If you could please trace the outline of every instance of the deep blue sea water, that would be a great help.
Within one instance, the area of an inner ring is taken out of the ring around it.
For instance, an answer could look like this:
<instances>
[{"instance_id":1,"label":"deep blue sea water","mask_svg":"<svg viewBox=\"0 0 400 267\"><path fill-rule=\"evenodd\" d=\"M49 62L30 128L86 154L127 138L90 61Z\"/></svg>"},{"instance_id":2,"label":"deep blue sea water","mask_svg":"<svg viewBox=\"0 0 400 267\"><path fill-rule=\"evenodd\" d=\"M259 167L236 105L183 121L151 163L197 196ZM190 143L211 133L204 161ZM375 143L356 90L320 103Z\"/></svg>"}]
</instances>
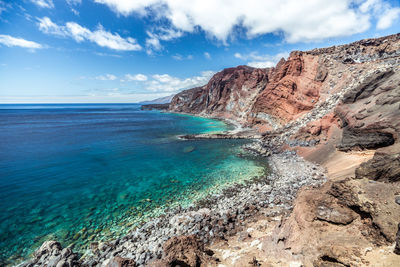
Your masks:
<instances>
[{"instance_id":1,"label":"deep blue sea water","mask_svg":"<svg viewBox=\"0 0 400 267\"><path fill-rule=\"evenodd\" d=\"M265 170L265 162L258 159L239 157L240 147L246 140L211 140L183 141L175 137L180 134L201 133L227 130L229 126L220 121L190 116L141 110L138 104L76 104L58 105L0 105L0 265L14 264L24 259L46 240L53 239L61 241L64 246L73 245L77 251L85 249L89 242L110 239L120 236L141 222L159 214L166 208L176 205L187 205L211 192L217 192L236 182L241 182L263 174Z\"/></svg>"}]
</instances>

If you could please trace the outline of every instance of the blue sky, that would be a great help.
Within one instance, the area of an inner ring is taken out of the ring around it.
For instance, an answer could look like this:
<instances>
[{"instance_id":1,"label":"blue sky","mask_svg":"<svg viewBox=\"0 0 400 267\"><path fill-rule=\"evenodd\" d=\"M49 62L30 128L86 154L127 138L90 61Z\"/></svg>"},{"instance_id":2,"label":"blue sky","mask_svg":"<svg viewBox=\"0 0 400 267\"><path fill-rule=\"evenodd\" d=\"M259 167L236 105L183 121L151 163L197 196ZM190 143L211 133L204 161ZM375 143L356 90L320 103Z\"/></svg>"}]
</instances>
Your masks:
<instances>
[{"instance_id":1,"label":"blue sky","mask_svg":"<svg viewBox=\"0 0 400 267\"><path fill-rule=\"evenodd\" d=\"M34 0L4 1L0 2L0 103L111 103L136 102L173 94L185 89L205 84L213 74L227 67L246 65L257 67L270 67L293 50L303 50L346 43L360 39L398 33L400 28L400 4L398 0L311 0L307 1L289 0L78 0Z\"/></svg>"}]
</instances>

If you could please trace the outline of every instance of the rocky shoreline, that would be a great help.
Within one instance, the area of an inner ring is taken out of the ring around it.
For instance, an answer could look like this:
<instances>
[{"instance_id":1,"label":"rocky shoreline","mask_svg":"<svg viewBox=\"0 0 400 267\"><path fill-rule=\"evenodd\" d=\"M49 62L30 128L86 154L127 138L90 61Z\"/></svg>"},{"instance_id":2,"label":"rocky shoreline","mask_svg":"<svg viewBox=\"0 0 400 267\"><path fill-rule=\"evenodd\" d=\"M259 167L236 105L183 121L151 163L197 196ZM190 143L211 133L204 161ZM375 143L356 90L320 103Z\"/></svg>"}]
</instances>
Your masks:
<instances>
[{"instance_id":1,"label":"rocky shoreline","mask_svg":"<svg viewBox=\"0 0 400 267\"><path fill-rule=\"evenodd\" d=\"M253 143L243 146L248 152L269 157L270 175L255 178L245 185L234 185L218 195L212 195L188 208L178 208L148 222L122 238L108 242L92 243L89 251L79 257L53 241L46 242L35 254L34 258L20 266L184 266L260 266L258 255L271 266L312 266L317 267L336 266L398 266L400 239L400 148L399 144L400 116L400 68L400 33L382 38L363 40L347 45L303 52L293 51L287 60L282 59L275 68L260 69L243 66L226 69L214 75L207 85L183 91L172 98L168 111L225 120L241 126L232 131L218 134L184 135L181 139L243 138L252 139ZM249 222L261 217L274 219L280 217L267 232L259 231L260 237L255 239L250 238ZM241 256L245 262L237 261Z\"/></svg>"},{"instance_id":2,"label":"rocky shoreline","mask_svg":"<svg viewBox=\"0 0 400 267\"><path fill-rule=\"evenodd\" d=\"M322 168L304 160L293 152L283 152L269 156L270 173L263 177L256 177L245 185L236 185L226 189L222 194L212 195L188 208L177 208L169 211L165 214L146 223L124 237L106 242L93 242L87 252L79 257L69 248L62 249L60 243L53 241L46 241L35 253L32 259L19 265L19 267L32 266L113 266L113 262L123 259L128 259L136 264L128 266L142 266L166 257L163 246L169 239L179 236L196 236L196 242L203 244L209 244L217 240L224 239L243 230L242 226L245 220L259 212L269 216L274 216L288 212L292 209L292 202L301 186L317 186L326 181L326 174ZM256 143L245 146L253 152L258 151Z\"/></svg>"}]
</instances>

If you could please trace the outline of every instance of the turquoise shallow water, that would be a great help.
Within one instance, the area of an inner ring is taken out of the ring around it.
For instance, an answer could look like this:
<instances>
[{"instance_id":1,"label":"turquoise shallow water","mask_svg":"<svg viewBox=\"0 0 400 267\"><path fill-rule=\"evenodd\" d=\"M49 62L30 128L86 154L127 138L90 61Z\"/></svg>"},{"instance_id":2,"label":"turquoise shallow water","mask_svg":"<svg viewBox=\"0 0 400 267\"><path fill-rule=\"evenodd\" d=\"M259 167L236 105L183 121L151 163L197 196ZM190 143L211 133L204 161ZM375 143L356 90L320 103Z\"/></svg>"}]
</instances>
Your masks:
<instances>
[{"instance_id":1,"label":"turquoise shallow water","mask_svg":"<svg viewBox=\"0 0 400 267\"><path fill-rule=\"evenodd\" d=\"M14 264L25 258L46 240L55 239L66 245L74 245L76 250L84 250L89 242L114 238L122 235L141 222L159 214L166 208L176 205L187 205L211 192L217 192L231 184L244 181L264 173L265 161L236 156L245 141L241 140L215 140L185 141L175 138L179 134L201 133L227 130L229 126L220 121L183 115L171 114L154 111L140 111L138 105L0 105L0 210L0 265Z\"/></svg>"}]
</instances>

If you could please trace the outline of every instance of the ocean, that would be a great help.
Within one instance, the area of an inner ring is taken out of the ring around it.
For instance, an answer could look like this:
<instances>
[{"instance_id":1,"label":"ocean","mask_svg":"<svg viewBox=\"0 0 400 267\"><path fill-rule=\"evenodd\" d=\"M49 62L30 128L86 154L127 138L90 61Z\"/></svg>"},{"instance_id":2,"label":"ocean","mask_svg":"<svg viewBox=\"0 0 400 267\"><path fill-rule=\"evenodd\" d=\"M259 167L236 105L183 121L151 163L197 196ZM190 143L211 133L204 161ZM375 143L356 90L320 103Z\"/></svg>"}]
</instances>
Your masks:
<instances>
[{"instance_id":1,"label":"ocean","mask_svg":"<svg viewBox=\"0 0 400 267\"><path fill-rule=\"evenodd\" d=\"M168 209L178 205L187 206L211 193L217 193L235 183L241 183L266 173L266 160L243 155L241 148L249 140L180 140L176 135L227 131L232 127L219 120L155 111L141 111L138 104L39 104L33 105L0 105L0 211L0 265L13 265L25 259L46 240L58 240L65 246L71 246L77 251L84 251L91 242L113 239Z\"/></svg>"}]
</instances>

